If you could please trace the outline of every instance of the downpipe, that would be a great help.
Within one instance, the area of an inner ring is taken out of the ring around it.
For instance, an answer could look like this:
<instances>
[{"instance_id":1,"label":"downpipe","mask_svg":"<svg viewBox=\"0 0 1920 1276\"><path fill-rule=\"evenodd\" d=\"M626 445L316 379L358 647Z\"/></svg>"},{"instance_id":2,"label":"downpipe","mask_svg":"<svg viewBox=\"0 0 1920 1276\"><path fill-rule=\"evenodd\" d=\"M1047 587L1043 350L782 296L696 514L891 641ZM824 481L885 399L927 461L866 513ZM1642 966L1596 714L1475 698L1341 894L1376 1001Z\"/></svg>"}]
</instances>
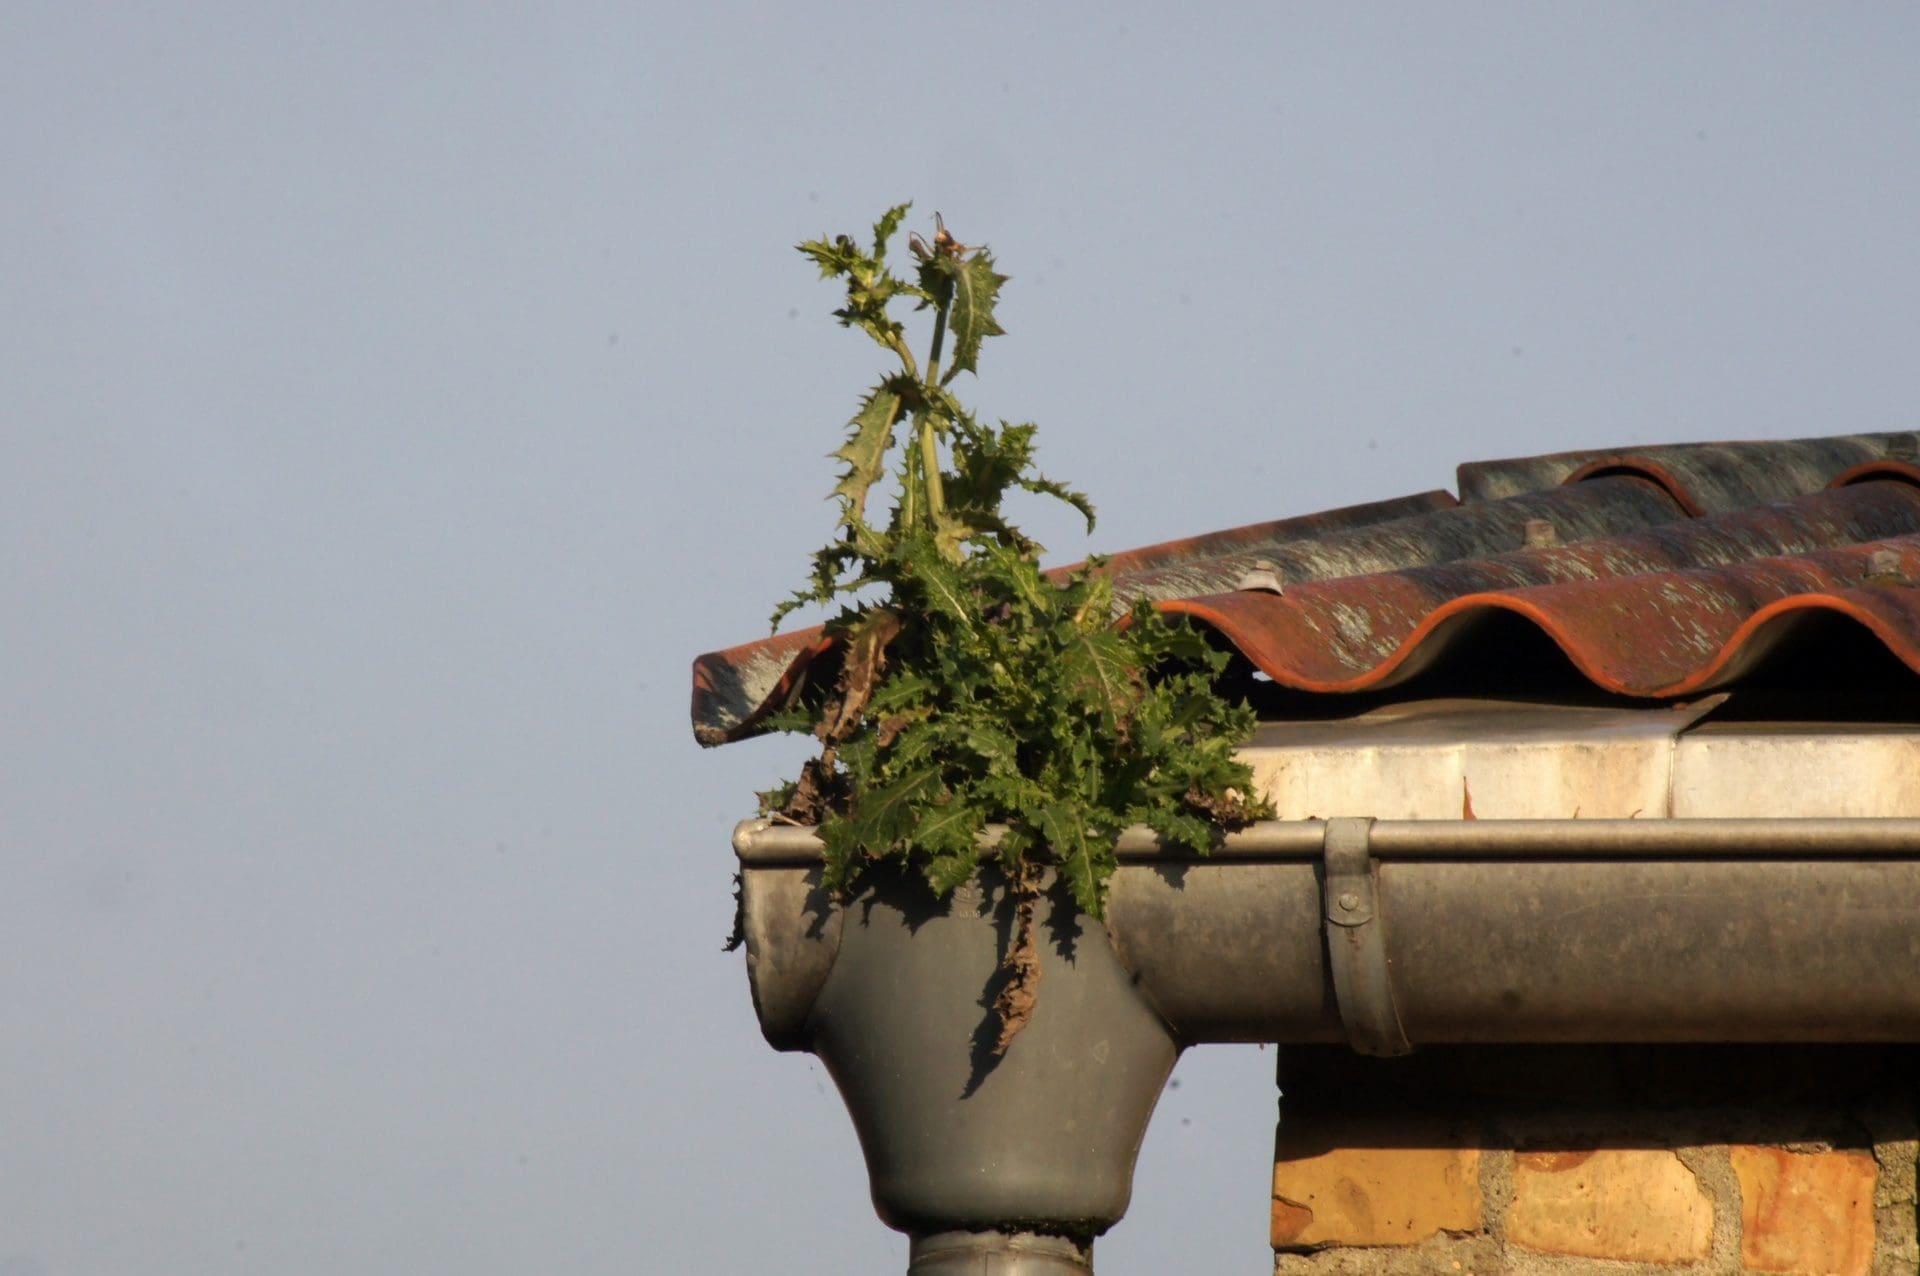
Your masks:
<instances>
[{"instance_id":1,"label":"downpipe","mask_svg":"<svg viewBox=\"0 0 1920 1276\"><path fill-rule=\"evenodd\" d=\"M988 869L941 901L913 871L871 870L851 898L836 905L821 890L817 848L781 849L772 827L753 822L735 836L743 865L742 898L750 983L765 1036L777 1049L810 1051L821 1059L849 1108L867 1164L873 1201L881 1220L912 1237L910 1271L915 1276L1070 1276L1091 1272L1091 1241L1123 1215L1130 1199L1132 1170L1149 1119L1179 1050L1175 1036L1140 993L1100 927L1079 916L1062 889L1045 888L1034 912L1043 973L1032 1018L1001 1056L993 1052L999 1022L990 1009L1001 982L1000 963L1014 930L1014 902L999 875Z\"/></svg>"},{"instance_id":2,"label":"downpipe","mask_svg":"<svg viewBox=\"0 0 1920 1276\"><path fill-rule=\"evenodd\" d=\"M1206 1041L1345 1042L1364 1055L1400 1055L1426 1042L1920 1042L1920 819L1379 821L1361 818L1265 823L1229 835L1209 859L1167 853L1145 829L1123 835L1104 928L1050 893L1039 912L1043 975L1033 1020L1002 1057L992 1057L990 1004L1013 913L1003 885L989 871L942 903L911 872L871 872L854 898L835 904L819 886L820 847L810 830L750 820L737 828L750 985L763 1030L774 1047L818 1054L839 1087L859 1133L880 1218L911 1235L915 1276L1062 1276L1091 1271L1091 1241L1125 1213L1139 1142L1179 1049Z\"/></svg>"}]
</instances>

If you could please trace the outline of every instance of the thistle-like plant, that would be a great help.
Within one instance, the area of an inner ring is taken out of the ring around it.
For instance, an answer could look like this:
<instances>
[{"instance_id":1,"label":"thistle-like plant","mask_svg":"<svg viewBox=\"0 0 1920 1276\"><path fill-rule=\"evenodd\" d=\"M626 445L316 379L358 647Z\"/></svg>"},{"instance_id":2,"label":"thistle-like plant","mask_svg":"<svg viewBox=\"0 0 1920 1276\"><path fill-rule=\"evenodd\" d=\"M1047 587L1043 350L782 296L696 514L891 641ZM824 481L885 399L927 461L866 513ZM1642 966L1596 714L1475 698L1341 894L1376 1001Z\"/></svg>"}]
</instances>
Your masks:
<instances>
[{"instance_id":1,"label":"thistle-like plant","mask_svg":"<svg viewBox=\"0 0 1920 1276\"><path fill-rule=\"evenodd\" d=\"M817 827L826 852L825 885L844 892L865 865L897 856L912 861L941 896L975 873L988 824L1004 826L990 852L1014 886L1019 922L999 1003L1002 1049L1027 1016L1038 971L1031 908L1045 866L1052 865L1086 914L1103 917L1118 832L1137 822L1199 855L1209 851L1218 830L1266 814L1234 749L1255 727L1251 710L1225 702L1214 684L1227 659L1197 631L1139 601L1117 617L1112 580L1099 559L1065 574L1040 570L1041 547L1007 521L1002 500L1015 489L1059 498L1095 522L1087 498L1035 472L1033 424L983 425L950 390L961 373L976 373L984 339L1003 333L994 312L1004 277L988 249L964 246L938 221L931 243L912 234L913 276L895 275L886 256L909 206L896 206L877 221L869 249L845 235L798 245L825 277L844 281L845 303L834 315L890 352L899 363L864 398L841 448L836 537L813 555L810 583L774 611L773 624L805 604L844 604L827 628L841 643L837 676L803 686L768 725L815 735L822 747L796 781L762 796L766 811ZM918 361L892 308L903 302L933 312L926 361ZM869 500L885 477L894 452L895 503L883 523L870 515Z\"/></svg>"}]
</instances>

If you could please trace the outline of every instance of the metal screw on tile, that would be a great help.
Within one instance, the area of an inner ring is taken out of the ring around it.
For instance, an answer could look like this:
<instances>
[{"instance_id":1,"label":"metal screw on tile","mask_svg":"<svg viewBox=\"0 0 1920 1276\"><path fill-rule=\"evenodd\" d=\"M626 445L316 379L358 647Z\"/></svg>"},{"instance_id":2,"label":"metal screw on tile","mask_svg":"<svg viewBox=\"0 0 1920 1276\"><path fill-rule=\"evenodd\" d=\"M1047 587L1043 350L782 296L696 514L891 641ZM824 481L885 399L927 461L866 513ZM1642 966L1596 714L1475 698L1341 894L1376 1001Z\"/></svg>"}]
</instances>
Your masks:
<instances>
[{"instance_id":1,"label":"metal screw on tile","mask_svg":"<svg viewBox=\"0 0 1920 1276\"><path fill-rule=\"evenodd\" d=\"M1257 560L1240 579L1235 588L1241 591L1261 591L1284 595L1284 588L1277 565L1268 560Z\"/></svg>"},{"instance_id":2,"label":"metal screw on tile","mask_svg":"<svg viewBox=\"0 0 1920 1276\"><path fill-rule=\"evenodd\" d=\"M1361 901L1356 893L1350 892L1343 892L1337 898L1336 902L1341 911L1350 912L1358 909Z\"/></svg>"},{"instance_id":3,"label":"metal screw on tile","mask_svg":"<svg viewBox=\"0 0 1920 1276\"><path fill-rule=\"evenodd\" d=\"M1544 548L1557 546L1561 543L1557 529L1551 521L1546 519L1529 519L1524 525L1524 543L1526 548Z\"/></svg>"}]
</instances>

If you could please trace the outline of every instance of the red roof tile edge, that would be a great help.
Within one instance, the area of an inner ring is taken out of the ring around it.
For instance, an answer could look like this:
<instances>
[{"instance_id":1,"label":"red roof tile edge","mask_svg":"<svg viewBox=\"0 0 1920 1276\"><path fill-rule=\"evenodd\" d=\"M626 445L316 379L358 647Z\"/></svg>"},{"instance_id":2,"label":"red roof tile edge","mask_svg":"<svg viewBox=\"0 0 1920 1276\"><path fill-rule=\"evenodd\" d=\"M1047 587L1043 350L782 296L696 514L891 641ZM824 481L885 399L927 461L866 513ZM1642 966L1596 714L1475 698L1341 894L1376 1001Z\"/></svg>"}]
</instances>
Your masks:
<instances>
[{"instance_id":1,"label":"red roof tile edge","mask_svg":"<svg viewBox=\"0 0 1920 1276\"><path fill-rule=\"evenodd\" d=\"M1288 646L1273 608L1287 609L1295 599L1256 591L1156 599L1158 606L1210 625L1277 683L1305 691L1335 694L1392 687L1445 657L1478 619L1497 612L1520 616L1548 637L1592 685L1619 694L1659 699L1694 694L1740 677L1809 617L1842 616L1874 636L1897 659L1920 674L1920 590L1886 588L1920 579L1919 521L1895 537L1684 571L1645 571L1599 580L1569 580L1466 593L1431 605L1385 657L1342 661L1334 640L1297 631ZM1915 434L1901 433L1759 443L1689 444L1574 453L1461 466L1460 485L1470 503L1482 504L1604 477L1627 474L1654 483L1687 515L1710 524L1716 516L1814 492L1885 480L1920 490ZM712 746L753 734L769 709L786 700L835 645L817 627L703 655L694 662L693 719L698 742ZM1441 516L1457 502L1438 492L1166 542L1113 556L1106 568L1126 578L1218 562L1224 568L1264 545L1297 545L1422 515ZM1361 577L1336 577L1316 584L1349 592L1356 607L1369 601ZM1620 616L1638 617L1635 628L1619 631ZM1856 586L1863 575L1893 578ZM1604 549L1612 536L1585 544Z\"/></svg>"}]
</instances>

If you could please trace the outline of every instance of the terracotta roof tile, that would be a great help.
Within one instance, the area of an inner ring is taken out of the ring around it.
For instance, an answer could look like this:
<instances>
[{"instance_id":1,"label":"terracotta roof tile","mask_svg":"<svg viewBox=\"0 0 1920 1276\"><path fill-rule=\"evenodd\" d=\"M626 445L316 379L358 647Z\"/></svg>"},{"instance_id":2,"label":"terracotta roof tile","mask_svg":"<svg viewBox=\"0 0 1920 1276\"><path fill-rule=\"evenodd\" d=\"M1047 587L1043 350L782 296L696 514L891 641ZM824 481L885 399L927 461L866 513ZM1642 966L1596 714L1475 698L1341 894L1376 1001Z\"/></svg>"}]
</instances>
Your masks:
<instances>
[{"instance_id":1,"label":"terracotta roof tile","mask_svg":"<svg viewBox=\"0 0 1920 1276\"><path fill-rule=\"evenodd\" d=\"M1573 453L1460 466L1458 502L1444 491L1242 528L1117 554L1109 562L1122 598L1146 597L1213 627L1274 683L1296 691L1330 695L1387 689L1499 632L1493 617L1520 617L1556 644L1574 670L1603 691L1652 699L1688 695L1749 677L1784 642L1843 616L1916 673L1920 668L1920 574L1920 452L1911 433L1776 442L1687 444ZM756 719L832 648L815 628L705 655L694 662L693 718L696 737L710 745L752 733Z\"/></svg>"}]
</instances>

